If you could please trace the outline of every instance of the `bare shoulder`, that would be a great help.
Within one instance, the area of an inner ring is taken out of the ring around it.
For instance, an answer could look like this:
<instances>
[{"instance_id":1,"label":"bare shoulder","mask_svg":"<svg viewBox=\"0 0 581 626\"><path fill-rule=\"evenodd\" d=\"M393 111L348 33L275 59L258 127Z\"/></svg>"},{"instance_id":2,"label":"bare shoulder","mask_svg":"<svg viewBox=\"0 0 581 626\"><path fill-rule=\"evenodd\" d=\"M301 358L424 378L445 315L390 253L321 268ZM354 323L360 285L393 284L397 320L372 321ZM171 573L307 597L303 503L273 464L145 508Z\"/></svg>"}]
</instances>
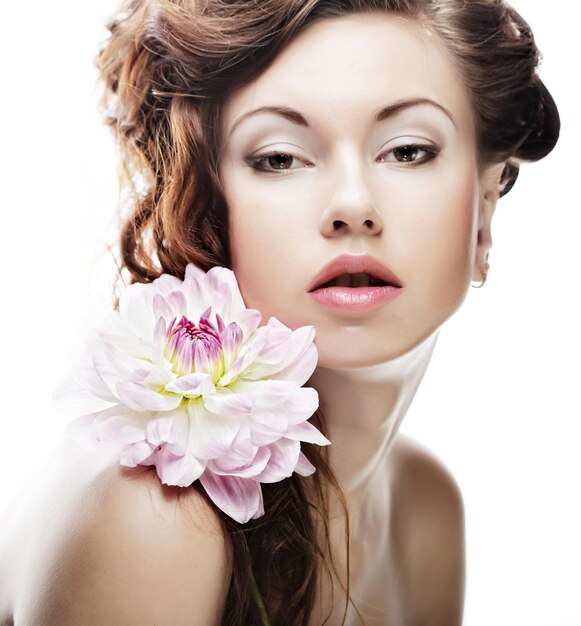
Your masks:
<instances>
[{"instance_id":1,"label":"bare shoulder","mask_svg":"<svg viewBox=\"0 0 581 626\"><path fill-rule=\"evenodd\" d=\"M22 586L23 594L16 600L15 621L24 625L65 626L81 624L107 625L111 624L173 626L205 626L219 624L229 585L229 556L226 542L217 516L201 495L191 488L170 487L162 484L151 467L127 468L113 462L94 475L78 491L74 501L67 504L67 514L48 542L38 546L37 558L42 553L44 563L37 562L33 572L29 567L28 578L35 583Z\"/></svg>"},{"instance_id":2,"label":"bare shoulder","mask_svg":"<svg viewBox=\"0 0 581 626\"><path fill-rule=\"evenodd\" d=\"M463 506L461 492L456 480L449 470L436 455L410 437L399 433L391 452L391 465L394 478L394 487L398 492L400 498L409 499L417 506L435 506L439 509L457 513L462 512ZM410 492L409 487L413 484L414 489ZM422 498L416 497L421 493Z\"/></svg>"},{"instance_id":3,"label":"bare shoulder","mask_svg":"<svg viewBox=\"0 0 581 626\"><path fill-rule=\"evenodd\" d=\"M398 567L410 616L410 624L421 626L459 626L462 622L465 581L465 531L463 499L458 484L448 469L435 455L409 437L399 435L392 450L392 472L394 549L397 554Z\"/></svg>"}]
</instances>

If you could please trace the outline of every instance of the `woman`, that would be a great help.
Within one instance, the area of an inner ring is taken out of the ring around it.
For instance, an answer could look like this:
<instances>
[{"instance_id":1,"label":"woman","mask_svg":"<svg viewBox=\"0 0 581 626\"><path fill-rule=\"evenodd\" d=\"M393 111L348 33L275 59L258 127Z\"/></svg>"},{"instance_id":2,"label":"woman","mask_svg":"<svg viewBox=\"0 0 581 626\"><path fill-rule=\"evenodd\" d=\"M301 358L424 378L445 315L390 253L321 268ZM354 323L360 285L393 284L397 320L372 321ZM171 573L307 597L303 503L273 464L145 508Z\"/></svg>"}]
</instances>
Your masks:
<instances>
[{"instance_id":1,"label":"woman","mask_svg":"<svg viewBox=\"0 0 581 626\"><path fill-rule=\"evenodd\" d=\"M436 460L396 433L428 364L440 326L459 308L471 280L486 281L491 222L498 198L515 184L519 162L544 157L556 143L559 125L555 104L535 73L537 50L524 20L499 2L337 2L206 2L195 7L169 3L132 3L111 25L111 37L100 58L108 115L123 148L132 209L121 236L121 260L135 281L148 282L163 272L181 277L189 261L206 270L218 264L234 269L247 305L292 327L314 324L320 361L308 384L318 390L322 408L313 419L332 442L328 455L314 447L308 455L318 470L311 479L296 477L265 487L265 516L238 526L209 503L201 489L182 490L163 486L150 471L120 469L116 458L87 454L64 442L32 508L12 516L2 550L4 566L0 606L19 624L261 624L265 617L252 587L253 575L272 624L460 624L463 595L463 521L461 497L453 479ZM385 303L355 299L347 274L378 276L393 289ZM22 534L39 538L23 549Z\"/></svg>"}]
</instances>

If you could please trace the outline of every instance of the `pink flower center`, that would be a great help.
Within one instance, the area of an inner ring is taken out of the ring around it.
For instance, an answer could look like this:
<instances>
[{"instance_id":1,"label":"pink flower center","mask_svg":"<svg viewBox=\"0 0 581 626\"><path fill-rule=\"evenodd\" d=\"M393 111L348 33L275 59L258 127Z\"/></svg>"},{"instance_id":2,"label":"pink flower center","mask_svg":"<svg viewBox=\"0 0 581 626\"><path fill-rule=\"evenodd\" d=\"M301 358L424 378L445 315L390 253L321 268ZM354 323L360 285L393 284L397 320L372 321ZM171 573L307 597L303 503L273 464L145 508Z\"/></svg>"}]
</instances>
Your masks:
<instances>
[{"instance_id":1,"label":"pink flower center","mask_svg":"<svg viewBox=\"0 0 581 626\"><path fill-rule=\"evenodd\" d=\"M222 358L222 346L218 330L204 314L197 325L184 316L176 323L177 317L173 319L167 330L166 357L179 367L181 375L193 372L203 372L215 375L221 370Z\"/></svg>"}]
</instances>

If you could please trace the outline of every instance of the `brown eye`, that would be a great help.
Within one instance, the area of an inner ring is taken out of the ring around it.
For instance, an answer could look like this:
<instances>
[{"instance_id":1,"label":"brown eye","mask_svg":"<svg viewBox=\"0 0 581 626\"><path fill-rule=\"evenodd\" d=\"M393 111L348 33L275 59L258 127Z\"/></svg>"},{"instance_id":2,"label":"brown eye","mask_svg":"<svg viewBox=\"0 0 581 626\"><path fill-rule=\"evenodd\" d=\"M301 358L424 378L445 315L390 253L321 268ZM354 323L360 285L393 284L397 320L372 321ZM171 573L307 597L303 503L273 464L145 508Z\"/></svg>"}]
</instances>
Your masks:
<instances>
[{"instance_id":1,"label":"brown eye","mask_svg":"<svg viewBox=\"0 0 581 626\"><path fill-rule=\"evenodd\" d=\"M414 161L416 160L419 152L420 152L420 147L411 145L409 146L402 146L393 150L394 155L397 161L403 162Z\"/></svg>"},{"instance_id":2,"label":"brown eye","mask_svg":"<svg viewBox=\"0 0 581 626\"><path fill-rule=\"evenodd\" d=\"M408 163L413 166L428 162L437 157L440 152L440 148L432 145L408 144L402 144L383 154L381 158L381 162L387 162Z\"/></svg>"},{"instance_id":3,"label":"brown eye","mask_svg":"<svg viewBox=\"0 0 581 626\"><path fill-rule=\"evenodd\" d=\"M288 169L292 163L293 156L288 154L280 153L276 153L278 154L271 155L267 157L268 164L274 169Z\"/></svg>"},{"instance_id":4,"label":"brown eye","mask_svg":"<svg viewBox=\"0 0 581 626\"><path fill-rule=\"evenodd\" d=\"M281 172L300 169L300 165L293 166L297 161L297 164L303 163L303 167L312 167L312 164L301 159L289 153L275 152L259 155L255 157L248 157L246 160L250 167L258 171L268 173Z\"/></svg>"}]
</instances>

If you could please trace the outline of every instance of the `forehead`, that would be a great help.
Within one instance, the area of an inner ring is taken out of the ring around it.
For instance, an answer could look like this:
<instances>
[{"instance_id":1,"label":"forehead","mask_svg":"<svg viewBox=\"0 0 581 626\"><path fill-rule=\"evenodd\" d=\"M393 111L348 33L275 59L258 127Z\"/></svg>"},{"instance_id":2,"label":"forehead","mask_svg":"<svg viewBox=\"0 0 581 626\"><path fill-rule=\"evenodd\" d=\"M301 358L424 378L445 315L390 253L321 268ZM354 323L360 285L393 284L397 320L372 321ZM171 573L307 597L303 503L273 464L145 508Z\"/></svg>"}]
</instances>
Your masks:
<instances>
[{"instance_id":1,"label":"forehead","mask_svg":"<svg viewBox=\"0 0 581 626\"><path fill-rule=\"evenodd\" d=\"M275 104L298 109L319 124L331 124L337 129L345 127L387 104L403 99L428 98L438 102L452 112L460 130L473 128L473 112L469 94L442 40L422 24L414 19L386 12L371 12L322 19L310 25L291 41L259 77L230 96L225 102L222 114L222 137L226 136L237 118L252 109Z\"/></svg>"}]
</instances>

